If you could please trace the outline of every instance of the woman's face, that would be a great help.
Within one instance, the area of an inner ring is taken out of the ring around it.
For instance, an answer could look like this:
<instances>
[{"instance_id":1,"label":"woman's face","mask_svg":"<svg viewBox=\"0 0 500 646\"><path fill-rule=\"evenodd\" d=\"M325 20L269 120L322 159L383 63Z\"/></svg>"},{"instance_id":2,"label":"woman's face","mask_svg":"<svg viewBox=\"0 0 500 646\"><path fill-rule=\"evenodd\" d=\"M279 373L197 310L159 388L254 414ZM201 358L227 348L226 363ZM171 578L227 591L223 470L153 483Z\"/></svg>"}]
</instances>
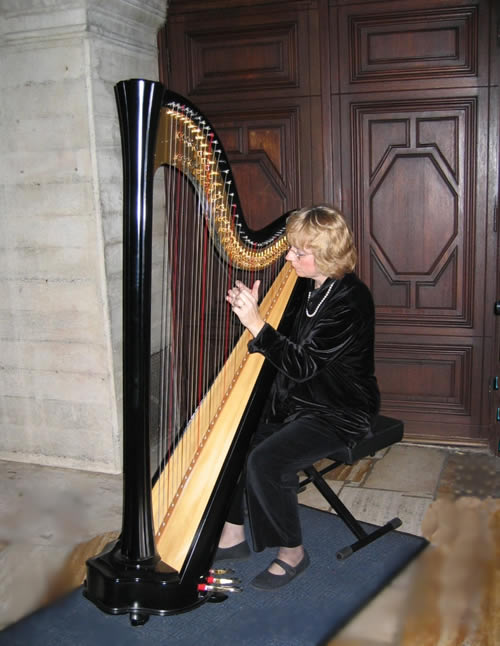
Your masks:
<instances>
[{"instance_id":1,"label":"woman's face","mask_svg":"<svg viewBox=\"0 0 500 646\"><path fill-rule=\"evenodd\" d=\"M298 276L313 279L317 288L328 278L317 269L314 254L306 248L302 249L291 245L285 258L292 264Z\"/></svg>"}]
</instances>

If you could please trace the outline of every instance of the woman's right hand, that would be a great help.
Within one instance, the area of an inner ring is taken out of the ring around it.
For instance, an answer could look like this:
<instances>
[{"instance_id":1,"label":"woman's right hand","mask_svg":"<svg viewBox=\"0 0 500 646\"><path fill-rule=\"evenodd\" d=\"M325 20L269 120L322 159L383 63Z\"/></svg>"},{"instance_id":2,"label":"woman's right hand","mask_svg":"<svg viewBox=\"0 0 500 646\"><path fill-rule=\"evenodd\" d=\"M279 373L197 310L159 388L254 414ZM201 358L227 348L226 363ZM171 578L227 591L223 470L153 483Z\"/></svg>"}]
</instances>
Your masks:
<instances>
[{"instance_id":1,"label":"woman's right hand","mask_svg":"<svg viewBox=\"0 0 500 646\"><path fill-rule=\"evenodd\" d=\"M250 332L255 338L258 334L265 324L258 307L258 297L261 280L256 280L251 289L240 281L236 281L236 285L228 291L226 299L230 304L234 313L236 314L241 322Z\"/></svg>"}]
</instances>

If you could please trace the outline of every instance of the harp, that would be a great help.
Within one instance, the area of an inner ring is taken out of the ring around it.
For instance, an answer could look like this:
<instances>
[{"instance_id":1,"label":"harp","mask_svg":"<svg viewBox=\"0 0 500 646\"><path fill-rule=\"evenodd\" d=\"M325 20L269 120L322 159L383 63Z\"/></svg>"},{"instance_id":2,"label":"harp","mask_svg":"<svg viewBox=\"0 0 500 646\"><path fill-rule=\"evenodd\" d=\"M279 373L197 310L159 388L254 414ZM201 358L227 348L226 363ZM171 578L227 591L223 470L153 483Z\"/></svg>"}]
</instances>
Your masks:
<instances>
[{"instance_id":1,"label":"harp","mask_svg":"<svg viewBox=\"0 0 500 646\"><path fill-rule=\"evenodd\" d=\"M124 182L123 226L123 514L121 536L88 562L84 595L106 613L129 614L132 625L143 624L151 614L164 615L191 610L208 599L198 588L201 578L208 573L231 499L231 493L244 464L247 448L273 374L260 355L248 355L247 344L251 337L234 318L224 297L236 277L248 283L261 279L264 293L260 307L264 318L276 328L285 325L297 286L292 268L286 263L285 214L260 231L251 231L243 218L231 170L213 128L191 103L155 82L138 79L119 82L115 88L121 132ZM165 228L153 234L153 187L155 174L164 173ZM167 278L161 317L151 313L152 275L159 263ZM152 423L152 381L161 402ZM163 246L162 263L153 262L153 250L159 239ZM152 343L152 324L160 317L159 343ZM152 379L152 357L157 357L158 379ZM159 439L152 441L153 431L157 431Z\"/></svg>"}]
</instances>

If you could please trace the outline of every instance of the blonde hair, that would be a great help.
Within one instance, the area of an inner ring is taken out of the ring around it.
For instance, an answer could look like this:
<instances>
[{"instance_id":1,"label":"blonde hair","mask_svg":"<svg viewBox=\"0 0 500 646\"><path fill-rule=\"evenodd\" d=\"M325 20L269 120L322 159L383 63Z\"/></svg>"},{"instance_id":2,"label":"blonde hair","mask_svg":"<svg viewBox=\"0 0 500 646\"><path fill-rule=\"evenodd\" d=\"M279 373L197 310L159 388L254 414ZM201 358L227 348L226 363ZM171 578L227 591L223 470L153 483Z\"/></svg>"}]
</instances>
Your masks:
<instances>
[{"instance_id":1,"label":"blonde hair","mask_svg":"<svg viewBox=\"0 0 500 646\"><path fill-rule=\"evenodd\" d=\"M340 278L353 271L357 260L357 252L353 242L352 234L343 216L338 210L326 205L318 205L311 207L305 207L294 212L287 218L286 231L287 239L290 245L300 249L304 249L313 253L316 265L320 272L326 276L336 278Z\"/></svg>"}]
</instances>

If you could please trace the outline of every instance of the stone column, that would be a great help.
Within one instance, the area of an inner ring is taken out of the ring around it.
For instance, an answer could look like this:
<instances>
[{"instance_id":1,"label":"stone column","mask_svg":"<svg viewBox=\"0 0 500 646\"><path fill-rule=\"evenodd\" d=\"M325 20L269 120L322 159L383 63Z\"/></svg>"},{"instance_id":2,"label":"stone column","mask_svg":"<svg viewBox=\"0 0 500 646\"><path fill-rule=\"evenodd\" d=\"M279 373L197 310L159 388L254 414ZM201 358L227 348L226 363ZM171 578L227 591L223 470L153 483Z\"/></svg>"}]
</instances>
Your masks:
<instances>
[{"instance_id":1,"label":"stone column","mask_svg":"<svg viewBox=\"0 0 500 646\"><path fill-rule=\"evenodd\" d=\"M115 473L121 470L121 270L122 180L120 138L113 89L116 81L136 77L158 79L156 34L166 19L167 0L2 0L0 7L0 239L2 263L0 285L0 458L5 459Z\"/></svg>"}]
</instances>

